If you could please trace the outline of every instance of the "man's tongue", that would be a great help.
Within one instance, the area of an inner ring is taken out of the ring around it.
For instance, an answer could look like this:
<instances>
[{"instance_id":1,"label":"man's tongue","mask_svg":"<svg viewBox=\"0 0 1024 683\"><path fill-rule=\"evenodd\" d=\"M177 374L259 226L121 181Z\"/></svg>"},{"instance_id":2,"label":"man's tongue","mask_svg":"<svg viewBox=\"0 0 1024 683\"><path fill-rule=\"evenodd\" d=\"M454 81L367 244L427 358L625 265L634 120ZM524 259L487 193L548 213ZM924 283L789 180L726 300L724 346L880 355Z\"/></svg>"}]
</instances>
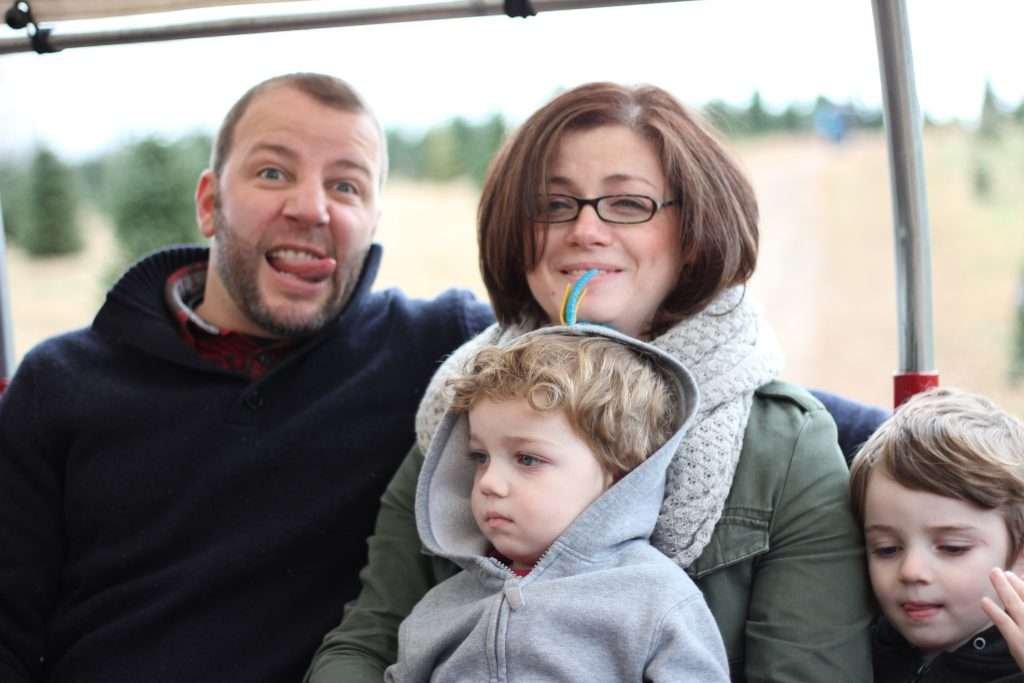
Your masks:
<instances>
[{"instance_id":1,"label":"man's tongue","mask_svg":"<svg viewBox=\"0 0 1024 683\"><path fill-rule=\"evenodd\" d=\"M268 260L271 266L277 270L294 276L307 281L316 282L329 278L333 273L337 264L336 260L332 258L311 258L307 255L297 255L293 253L285 253L271 252L268 256Z\"/></svg>"}]
</instances>

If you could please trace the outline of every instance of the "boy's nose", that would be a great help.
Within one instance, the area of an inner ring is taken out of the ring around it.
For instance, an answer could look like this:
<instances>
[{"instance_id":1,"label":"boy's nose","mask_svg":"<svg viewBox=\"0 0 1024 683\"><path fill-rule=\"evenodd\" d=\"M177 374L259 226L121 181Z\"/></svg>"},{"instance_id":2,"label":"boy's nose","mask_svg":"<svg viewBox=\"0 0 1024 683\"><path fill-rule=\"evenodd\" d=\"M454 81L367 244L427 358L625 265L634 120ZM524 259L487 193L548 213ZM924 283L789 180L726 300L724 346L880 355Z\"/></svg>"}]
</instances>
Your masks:
<instances>
[{"instance_id":1,"label":"boy's nose","mask_svg":"<svg viewBox=\"0 0 1024 683\"><path fill-rule=\"evenodd\" d=\"M914 549L907 549L900 563L900 577L903 582L912 583L928 582L930 579L930 570L926 555L924 552Z\"/></svg>"}]
</instances>

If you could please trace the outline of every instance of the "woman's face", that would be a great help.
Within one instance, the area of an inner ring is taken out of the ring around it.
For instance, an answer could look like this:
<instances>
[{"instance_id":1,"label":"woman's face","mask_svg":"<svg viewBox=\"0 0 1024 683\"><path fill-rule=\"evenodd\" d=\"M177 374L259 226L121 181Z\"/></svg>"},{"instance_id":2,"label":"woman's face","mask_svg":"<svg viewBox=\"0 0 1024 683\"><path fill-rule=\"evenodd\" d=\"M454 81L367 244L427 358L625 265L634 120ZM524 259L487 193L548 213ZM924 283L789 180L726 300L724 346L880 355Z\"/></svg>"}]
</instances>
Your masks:
<instances>
[{"instance_id":1,"label":"woman's face","mask_svg":"<svg viewBox=\"0 0 1024 683\"><path fill-rule=\"evenodd\" d=\"M638 224L612 224L599 219L593 206L584 206L575 221L534 225L536 231L547 231L545 248L534 268L526 274L532 295L552 322L558 322L565 289L589 269L599 269L599 274L588 283L577 313L577 320L606 324L623 333L638 337L645 333L657 309L677 283L682 264L678 206L661 207L650 221ZM653 144L622 125L608 125L585 130L568 132L560 140L544 191L588 199L618 194L645 195L660 203L672 198Z\"/></svg>"}]
</instances>

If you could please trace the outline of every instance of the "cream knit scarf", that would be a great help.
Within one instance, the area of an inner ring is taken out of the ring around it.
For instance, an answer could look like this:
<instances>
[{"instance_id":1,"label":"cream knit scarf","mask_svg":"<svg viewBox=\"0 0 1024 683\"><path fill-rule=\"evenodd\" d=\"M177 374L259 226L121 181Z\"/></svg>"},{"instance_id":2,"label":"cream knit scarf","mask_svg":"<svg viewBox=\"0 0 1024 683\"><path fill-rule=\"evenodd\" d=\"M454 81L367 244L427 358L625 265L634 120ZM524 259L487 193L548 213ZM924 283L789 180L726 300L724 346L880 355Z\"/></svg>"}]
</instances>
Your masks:
<instances>
[{"instance_id":1,"label":"cream knit scarf","mask_svg":"<svg viewBox=\"0 0 1024 683\"><path fill-rule=\"evenodd\" d=\"M720 518L735 473L755 389L778 376L783 360L773 334L739 286L723 292L700 313L678 324L650 343L674 356L690 370L701 391L701 401L693 426L668 469L666 493L651 543L685 569L700 555ZM462 370L479 349L488 344L500 344L523 334L527 329L512 327L502 331L495 324L454 352L436 372L419 407L416 422L418 446L424 452L451 399L445 387L446 380Z\"/></svg>"}]
</instances>

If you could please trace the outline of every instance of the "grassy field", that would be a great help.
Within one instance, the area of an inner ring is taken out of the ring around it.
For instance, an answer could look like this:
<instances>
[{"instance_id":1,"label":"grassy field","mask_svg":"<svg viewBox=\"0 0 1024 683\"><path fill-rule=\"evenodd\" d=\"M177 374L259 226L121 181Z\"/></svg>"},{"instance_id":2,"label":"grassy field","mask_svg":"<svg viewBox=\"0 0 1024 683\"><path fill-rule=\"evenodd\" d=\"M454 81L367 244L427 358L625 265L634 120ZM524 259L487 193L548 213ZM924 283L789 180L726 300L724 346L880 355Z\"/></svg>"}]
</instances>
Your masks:
<instances>
[{"instance_id":1,"label":"grassy field","mask_svg":"<svg viewBox=\"0 0 1024 683\"><path fill-rule=\"evenodd\" d=\"M884 405L891 402L891 377L898 364L892 220L886 150L880 134L864 133L837 147L812 137L772 137L734 143L734 149L754 181L762 208L762 254L751 290L779 335L787 356L786 378ZM1024 132L981 144L975 137L954 127L926 131L925 148L933 258L935 353L943 383L985 393L1018 414L1024 413L1024 385L1015 388L1007 381L1017 293L1024 257ZM468 287L483 295L477 268L474 229L477 189L469 184L432 185L393 180L386 193L384 215L378 236L386 254L378 286L400 286L414 295L429 296L449 286ZM16 355L20 358L31 345L56 332L88 323L102 298L101 278L111 259L112 239L102 217L91 215L87 219L88 249L74 257L30 262L14 247L8 253ZM974 193L974 170L980 162L988 165L991 193L983 200Z\"/></svg>"}]
</instances>

